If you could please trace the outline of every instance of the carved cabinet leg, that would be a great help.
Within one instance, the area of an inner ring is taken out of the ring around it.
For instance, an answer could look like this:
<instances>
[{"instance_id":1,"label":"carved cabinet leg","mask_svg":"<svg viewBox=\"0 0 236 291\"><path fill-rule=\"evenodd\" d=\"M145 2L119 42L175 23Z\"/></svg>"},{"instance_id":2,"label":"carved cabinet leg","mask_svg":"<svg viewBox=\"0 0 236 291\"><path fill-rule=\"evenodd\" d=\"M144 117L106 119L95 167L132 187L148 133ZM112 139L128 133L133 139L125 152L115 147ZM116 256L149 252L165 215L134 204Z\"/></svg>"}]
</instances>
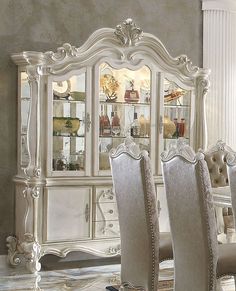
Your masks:
<instances>
[{"instance_id":1,"label":"carved cabinet leg","mask_svg":"<svg viewBox=\"0 0 236 291\"><path fill-rule=\"evenodd\" d=\"M16 266L20 264L21 262L19 255L21 253L18 250L18 241L16 237L10 236L6 239L8 251L8 263L13 266Z\"/></svg>"},{"instance_id":2,"label":"carved cabinet leg","mask_svg":"<svg viewBox=\"0 0 236 291\"><path fill-rule=\"evenodd\" d=\"M35 240L32 234L26 234L24 235L24 239L22 242L18 241L15 237L8 237L7 239L8 253L8 260L11 265L15 266L20 264L21 263L20 256L22 254L25 259L26 267L31 273L35 273L41 270L41 265L39 261L40 257L40 252L41 248L40 244L36 241Z\"/></svg>"}]
</instances>

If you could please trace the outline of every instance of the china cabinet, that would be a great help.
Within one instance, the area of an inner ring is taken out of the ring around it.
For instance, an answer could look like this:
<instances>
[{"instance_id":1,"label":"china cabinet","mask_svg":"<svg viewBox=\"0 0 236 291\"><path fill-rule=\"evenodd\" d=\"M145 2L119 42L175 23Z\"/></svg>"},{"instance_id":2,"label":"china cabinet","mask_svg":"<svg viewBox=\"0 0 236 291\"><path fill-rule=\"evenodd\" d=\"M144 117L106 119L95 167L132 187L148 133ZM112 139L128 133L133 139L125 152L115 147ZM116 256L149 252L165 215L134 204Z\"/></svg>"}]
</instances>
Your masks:
<instances>
[{"instance_id":1,"label":"china cabinet","mask_svg":"<svg viewBox=\"0 0 236 291\"><path fill-rule=\"evenodd\" d=\"M208 89L208 71L192 65L189 59L184 55L175 58L171 57L159 39L150 34L142 32L130 18L114 29L105 28L95 31L81 47L77 48L66 43L55 52L38 52L26 51L12 55L12 59L18 66L19 83L18 98L18 172L14 179L16 191L16 235L7 238L9 262L13 265L18 265L24 258L27 268L32 272L40 270L40 258L48 253L63 257L72 251L80 251L103 257L119 255L120 251L118 219L115 196L113 191L108 154L110 149L122 143L126 137L132 136L141 149L147 150L150 154L157 187L162 184L159 154L172 142L179 137L184 137L195 148L203 147L206 142L204 115L204 98Z\"/></svg>"}]
</instances>

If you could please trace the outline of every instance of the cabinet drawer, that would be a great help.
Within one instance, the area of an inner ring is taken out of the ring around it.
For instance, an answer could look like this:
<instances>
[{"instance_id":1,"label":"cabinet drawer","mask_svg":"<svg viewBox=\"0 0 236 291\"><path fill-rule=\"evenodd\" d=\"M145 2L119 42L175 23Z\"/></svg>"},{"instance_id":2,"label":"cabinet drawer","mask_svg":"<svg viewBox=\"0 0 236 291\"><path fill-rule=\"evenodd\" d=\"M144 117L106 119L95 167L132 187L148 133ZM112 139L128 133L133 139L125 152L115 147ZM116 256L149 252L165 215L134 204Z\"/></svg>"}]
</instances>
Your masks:
<instances>
[{"instance_id":1,"label":"cabinet drawer","mask_svg":"<svg viewBox=\"0 0 236 291\"><path fill-rule=\"evenodd\" d=\"M95 230L95 238L102 238L119 237L120 235L119 222L117 221L100 221L98 222L94 222Z\"/></svg>"},{"instance_id":2,"label":"cabinet drawer","mask_svg":"<svg viewBox=\"0 0 236 291\"><path fill-rule=\"evenodd\" d=\"M95 221L113 220L118 220L117 204L115 203L96 203L95 206Z\"/></svg>"},{"instance_id":3,"label":"cabinet drawer","mask_svg":"<svg viewBox=\"0 0 236 291\"><path fill-rule=\"evenodd\" d=\"M112 186L108 187L97 187L96 190L96 201L94 202L98 203L111 202L116 202L116 198L114 193L113 190Z\"/></svg>"}]
</instances>

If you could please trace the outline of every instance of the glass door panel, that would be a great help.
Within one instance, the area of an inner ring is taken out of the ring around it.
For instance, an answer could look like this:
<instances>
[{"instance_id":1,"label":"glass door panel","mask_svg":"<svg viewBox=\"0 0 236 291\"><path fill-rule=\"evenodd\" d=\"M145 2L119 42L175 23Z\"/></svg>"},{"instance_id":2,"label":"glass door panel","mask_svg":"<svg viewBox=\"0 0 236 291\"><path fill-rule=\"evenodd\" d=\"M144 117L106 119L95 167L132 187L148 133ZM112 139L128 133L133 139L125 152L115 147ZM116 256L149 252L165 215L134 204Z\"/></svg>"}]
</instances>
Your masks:
<instances>
[{"instance_id":1,"label":"glass door panel","mask_svg":"<svg viewBox=\"0 0 236 291\"><path fill-rule=\"evenodd\" d=\"M20 108L20 138L21 142L20 155L20 164L22 168L27 167L27 166L29 162L29 155L27 145L27 130L29 118L30 108L31 103L30 92L30 88L27 75L26 72L21 72L20 77L20 103L21 101Z\"/></svg>"},{"instance_id":2,"label":"glass door panel","mask_svg":"<svg viewBox=\"0 0 236 291\"><path fill-rule=\"evenodd\" d=\"M150 84L151 74L150 70L146 65L135 71L125 68L119 69L115 69L105 63L101 64L99 69L100 77L99 111L99 171L110 170L108 154L111 148L116 147L128 136L132 136L140 147L140 149L150 150L150 125L151 111Z\"/></svg>"},{"instance_id":3,"label":"glass door panel","mask_svg":"<svg viewBox=\"0 0 236 291\"><path fill-rule=\"evenodd\" d=\"M164 122L163 120L164 126L163 134L164 142L164 149L167 150L168 146L173 140L178 138L183 137L189 142L190 138L190 134L191 100L191 90L186 90L177 85L175 82L164 79Z\"/></svg>"},{"instance_id":4,"label":"glass door panel","mask_svg":"<svg viewBox=\"0 0 236 291\"><path fill-rule=\"evenodd\" d=\"M53 85L53 152L52 165L53 171L78 171L83 172L85 168L85 123L86 101L86 92L85 88L86 84L85 73L72 76L70 79L62 81L54 81Z\"/></svg>"}]
</instances>

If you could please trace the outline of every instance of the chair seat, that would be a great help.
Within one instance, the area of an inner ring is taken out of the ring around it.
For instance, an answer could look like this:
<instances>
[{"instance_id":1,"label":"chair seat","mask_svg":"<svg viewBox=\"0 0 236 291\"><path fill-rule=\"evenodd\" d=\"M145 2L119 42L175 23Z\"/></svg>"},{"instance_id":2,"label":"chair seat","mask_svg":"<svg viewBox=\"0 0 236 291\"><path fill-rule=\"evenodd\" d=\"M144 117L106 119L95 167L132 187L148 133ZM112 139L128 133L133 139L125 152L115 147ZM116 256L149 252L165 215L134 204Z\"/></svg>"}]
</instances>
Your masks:
<instances>
[{"instance_id":1,"label":"chair seat","mask_svg":"<svg viewBox=\"0 0 236 291\"><path fill-rule=\"evenodd\" d=\"M169 232L161 232L160 234L159 251L159 258L160 262L163 261L171 259L173 259L173 255L172 242L171 236Z\"/></svg>"},{"instance_id":2,"label":"chair seat","mask_svg":"<svg viewBox=\"0 0 236 291\"><path fill-rule=\"evenodd\" d=\"M226 275L235 275L236 273L236 243L225 243L227 244L222 244L218 245L218 249L219 255L217 263L217 278L222 277Z\"/></svg>"}]
</instances>

